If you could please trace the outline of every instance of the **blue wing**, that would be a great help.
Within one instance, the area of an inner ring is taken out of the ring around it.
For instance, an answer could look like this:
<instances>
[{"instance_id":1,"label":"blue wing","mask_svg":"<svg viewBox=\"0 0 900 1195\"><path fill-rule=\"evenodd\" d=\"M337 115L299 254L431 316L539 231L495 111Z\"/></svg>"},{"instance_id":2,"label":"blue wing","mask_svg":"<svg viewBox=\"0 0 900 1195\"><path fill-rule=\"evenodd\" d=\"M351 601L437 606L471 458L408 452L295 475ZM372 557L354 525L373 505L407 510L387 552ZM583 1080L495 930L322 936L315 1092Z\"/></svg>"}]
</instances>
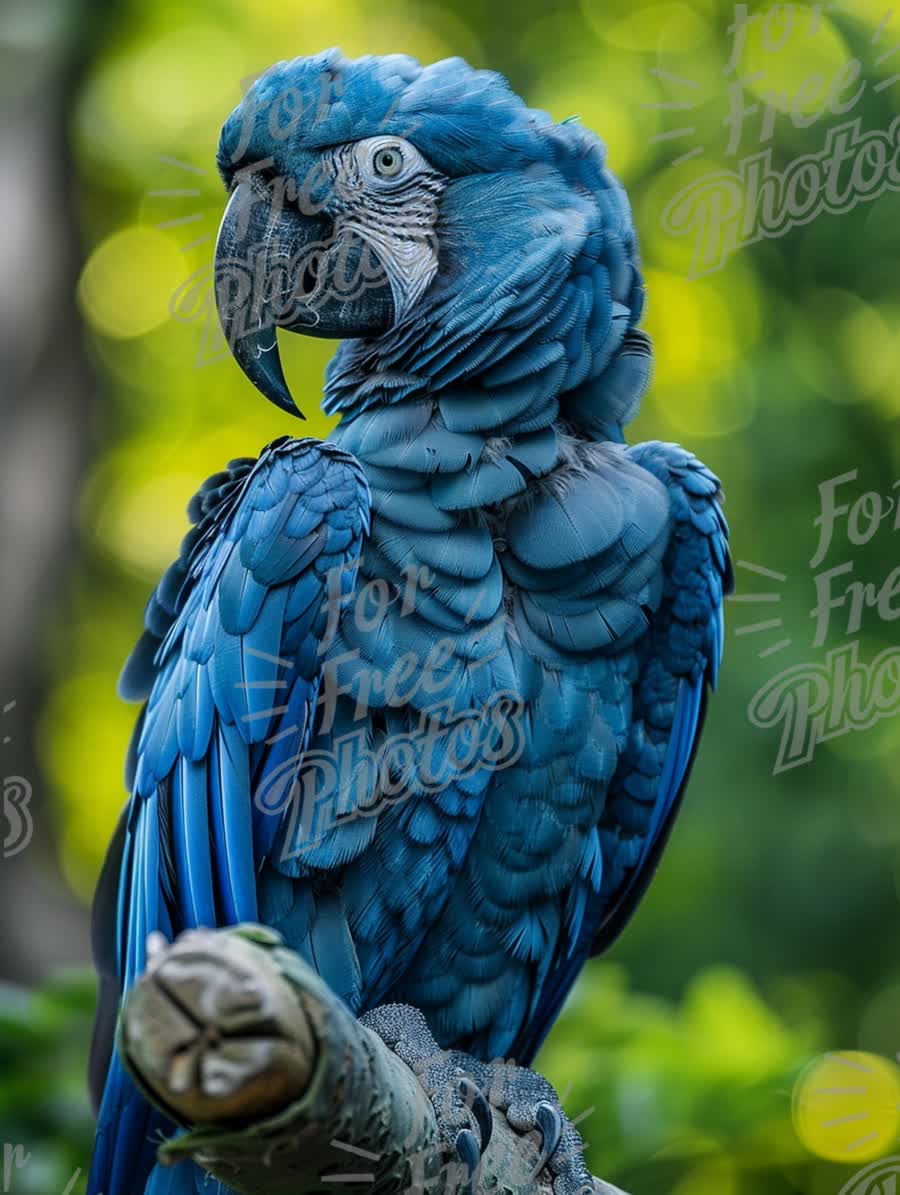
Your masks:
<instances>
[{"instance_id":1,"label":"blue wing","mask_svg":"<svg viewBox=\"0 0 900 1195\"><path fill-rule=\"evenodd\" d=\"M586 958L607 950L627 923L651 881L678 812L703 726L708 691L715 686L723 648L723 596L734 588L728 549L728 529L721 507L721 494L717 478L687 451L676 445L649 442L627 450L628 458L658 478L668 493L671 529L663 563L663 598L637 648L640 664L632 695L632 709L627 741L610 784L599 839L603 864L602 879L591 907L579 913L581 939L564 946L568 958L559 960L525 1032L516 1044L513 1056L526 1063L533 1058Z\"/></svg>"},{"instance_id":2,"label":"blue wing","mask_svg":"<svg viewBox=\"0 0 900 1195\"><path fill-rule=\"evenodd\" d=\"M675 445L650 442L631 449L628 456L659 478L669 492L674 527L664 562L663 601L643 648L643 664L634 692L630 738L611 786L609 810L613 818L629 821L629 806L652 801L652 815L636 867L607 910L594 940L593 954L604 952L623 929L650 882L669 835L683 795L703 727L708 691L716 685L724 644L723 597L733 590L733 577L728 548L728 528L723 513L718 479L689 452Z\"/></svg>"},{"instance_id":3,"label":"blue wing","mask_svg":"<svg viewBox=\"0 0 900 1195\"><path fill-rule=\"evenodd\" d=\"M169 937L187 928L257 919L256 874L268 855L281 820L254 803L254 794L271 790L273 776L297 775L308 740L319 689L323 645L334 604L353 590L363 538L369 527L369 491L353 456L325 442L281 439L265 449L257 462L239 461L206 483L189 511L197 524L148 605L145 632L125 667L120 688L126 697L147 697L130 766L132 795L113 848L122 854L114 903L110 875L100 894L104 899L94 921L100 955L113 955L119 991L127 990L144 968L147 935L156 929ZM142 1099L116 1057L111 1056L102 1099L88 1195L131 1195L142 1190L152 1167L159 1133L172 1127ZM193 1178L172 1190L194 1192ZM109 1056L109 1043L100 1043L101 1054Z\"/></svg>"}]
</instances>

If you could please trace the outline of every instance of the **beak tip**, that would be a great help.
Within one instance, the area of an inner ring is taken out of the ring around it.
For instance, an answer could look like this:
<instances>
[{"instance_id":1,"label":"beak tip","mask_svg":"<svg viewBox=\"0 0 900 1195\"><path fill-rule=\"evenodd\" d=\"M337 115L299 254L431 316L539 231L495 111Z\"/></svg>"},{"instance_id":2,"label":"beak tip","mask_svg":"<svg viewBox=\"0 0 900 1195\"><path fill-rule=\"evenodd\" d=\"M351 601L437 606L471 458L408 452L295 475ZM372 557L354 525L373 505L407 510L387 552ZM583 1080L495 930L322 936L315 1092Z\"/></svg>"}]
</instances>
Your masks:
<instances>
[{"instance_id":1,"label":"beak tip","mask_svg":"<svg viewBox=\"0 0 900 1195\"><path fill-rule=\"evenodd\" d=\"M265 333L255 333L240 338L230 346L232 354L246 376L261 394L276 406L291 415L301 419L306 418L295 402L284 375L279 353L275 329L271 328Z\"/></svg>"},{"instance_id":2,"label":"beak tip","mask_svg":"<svg viewBox=\"0 0 900 1195\"><path fill-rule=\"evenodd\" d=\"M295 417L304 418L293 398L284 375L279 353L277 334L277 320L272 319L265 305L258 306L251 302L252 295L245 286L248 263L251 259L247 246L248 231L240 231L245 209L249 203L248 185L241 183L233 193L223 216L216 247L215 265L216 271L215 299L221 327L231 354L243 372L262 395L275 405ZM250 205L251 220L256 213L256 206Z\"/></svg>"},{"instance_id":3,"label":"beak tip","mask_svg":"<svg viewBox=\"0 0 900 1195\"><path fill-rule=\"evenodd\" d=\"M264 379L251 379L264 396L281 409L293 416L302 419L306 418L296 403L287 385L283 378L277 381L271 378Z\"/></svg>"}]
</instances>

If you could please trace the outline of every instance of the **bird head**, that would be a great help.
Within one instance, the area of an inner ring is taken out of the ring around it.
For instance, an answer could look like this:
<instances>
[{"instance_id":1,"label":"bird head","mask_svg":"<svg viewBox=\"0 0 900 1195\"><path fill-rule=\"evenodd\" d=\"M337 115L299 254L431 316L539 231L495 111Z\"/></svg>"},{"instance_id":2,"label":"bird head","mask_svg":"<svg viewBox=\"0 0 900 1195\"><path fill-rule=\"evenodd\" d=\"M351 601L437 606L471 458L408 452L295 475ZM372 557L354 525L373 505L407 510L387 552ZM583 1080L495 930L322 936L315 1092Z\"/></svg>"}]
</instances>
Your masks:
<instances>
[{"instance_id":1,"label":"bird head","mask_svg":"<svg viewBox=\"0 0 900 1195\"><path fill-rule=\"evenodd\" d=\"M347 409L436 387L451 344L456 362L479 362L479 344L488 342L499 321L515 326L517 305L532 297L518 324L541 317L566 281L589 272L606 253L606 313L594 302L596 318L610 321L610 304L624 300L632 324L640 314L642 290L630 213L623 189L605 168L602 142L578 123L555 124L546 113L530 110L501 77L452 58L425 67L400 55L349 60L333 50L276 64L258 79L224 124L216 160L229 195L216 246L216 301L223 330L238 364L266 398L298 414L282 371L276 329L343 340L327 378L325 410Z\"/></svg>"}]
</instances>

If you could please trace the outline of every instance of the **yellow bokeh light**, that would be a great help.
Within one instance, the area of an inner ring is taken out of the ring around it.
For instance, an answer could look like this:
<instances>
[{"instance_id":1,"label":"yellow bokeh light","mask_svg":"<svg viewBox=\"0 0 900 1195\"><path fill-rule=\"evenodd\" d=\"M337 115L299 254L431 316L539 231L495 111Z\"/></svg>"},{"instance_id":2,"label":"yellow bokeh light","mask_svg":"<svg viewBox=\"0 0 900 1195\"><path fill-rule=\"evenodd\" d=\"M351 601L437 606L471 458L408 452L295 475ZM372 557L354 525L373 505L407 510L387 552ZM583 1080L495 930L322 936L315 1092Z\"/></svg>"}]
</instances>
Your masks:
<instances>
[{"instance_id":1,"label":"yellow bokeh light","mask_svg":"<svg viewBox=\"0 0 900 1195\"><path fill-rule=\"evenodd\" d=\"M660 385L705 379L720 372L733 361L738 351L737 335L731 313L732 307L723 287L714 281L691 278L651 268L645 275L648 297L647 315L644 323L654 340L656 367L655 381Z\"/></svg>"},{"instance_id":2,"label":"yellow bokeh light","mask_svg":"<svg viewBox=\"0 0 900 1195\"><path fill-rule=\"evenodd\" d=\"M681 1014L684 1032L691 1036L698 1054L702 1051L705 1065L720 1075L723 1081L734 1082L737 1077L751 1083L787 1064L791 1056L792 1044L789 1032L739 971L724 965L703 971L688 987ZM737 1024L742 1028L739 1034L732 1031Z\"/></svg>"},{"instance_id":3,"label":"yellow bokeh light","mask_svg":"<svg viewBox=\"0 0 900 1195\"><path fill-rule=\"evenodd\" d=\"M676 53L692 49L708 40L711 35L711 26L694 8L682 3L659 3L627 10L619 19L612 19L608 8L595 0L587 0L584 13L599 36L617 48L632 51L658 51L662 53Z\"/></svg>"},{"instance_id":4,"label":"yellow bokeh light","mask_svg":"<svg viewBox=\"0 0 900 1195\"><path fill-rule=\"evenodd\" d=\"M634 429L634 435L650 434L654 421L661 418L676 438L725 436L751 424L757 406L753 393L735 384L734 373L759 336L760 319L758 287L754 276L742 261L734 261L721 273L696 280L677 273L652 268L646 270L647 312L643 323L654 341L655 372L642 417L650 422Z\"/></svg>"},{"instance_id":5,"label":"yellow bokeh light","mask_svg":"<svg viewBox=\"0 0 900 1195\"><path fill-rule=\"evenodd\" d=\"M95 669L75 674L59 683L42 715L39 735L44 763L62 800L64 829L62 867L70 884L88 900L115 820L126 799L123 770L126 749L137 714L136 708L117 699L115 689L118 669L124 658L108 672ZM140 628L135 625L134 638Z\"/></svg>"},{"instance_id":6,"label":"yellow bokeh light","mask_svg":"<svg viewBox=\"0 0 900 1195\"><path fill-rule=\"evenodd\" d=\"M180 535L187 531L189 525L185 510L190 498L198 489L203 477L196 474L160 472L107 494L107 498L99 512L94 512L95 532L120 561L151 576L164 572L177 553Z\"/></svg>"},{"instance_id":7,"label":"yellow bokeh light","mask_svg":"<svg viewBox=\"0 0 900 1195\"><path fill-rule=\"evenodd\" d=\"M823 107L831 87L842 75L851 57L841 34L822 12L795 5L777 5L765 12L753 14L743 29L743 50L734 77L741 79L748 88L781 112L795 111L802 118L807 118ZM849 100L859 85L858 81L854 86L838 87L836 106Z\"/></svg>"},{"instance_id":8,"label":"yellow bokeh light","mask_svg":"<svg viewBox=\"0 0 900 1195\"><path fill-rule=\"evenodd\" d=\"M105 335L125 339L143 335L169 318L169 303L176 286L184 272L184 263L175 241L163 232L150 227L135 225L115 233L100 244L88 259L78 283L78 297L82 311L92 327Z\"/></svg>"},{"instance_id":9,"label":"yellow bokeh light","mask_svg":"<svg viewBox=\"0 0 900 1195\"><path fill-rule=\"evenodd\" d=\"M845 18L882 29L889 23L885 20L892 15L892 9L887 0L853 0L852 5L847 5L844 11Z\"/></svg>"},{"instance_id":10,"label":"yellow bokeh light","mask_svg":"<svg viewBox=\"0 0 900 1195\"><path fill-rule=\"evenodd\" d=\"M889 1150L895 1141L900 1127L900 1070L892 1063L875 1055L852 1050L825 1055L810 1064L799 1078L793 1093L792 1114L797 1135L808 1150L817 1156L836 1162L870 1161Z\"/></svg>"},{"instance_id":11,"label":"yellow bokeh light","mask_svg":"<svg viewBox=\"0 0 900 1195\"><path fill-rule=\"evenodd\" d=\"M856 389L864 396L871 397L890 386L893 399L894 381L898 372L898 342L893 333L896 324L889 325L875 307L860 302L856 309L849 313L840 325L838 339L842 357Z\"/></svg>"},{"instance_id":12,"label":"yellow bokeh light","mask_svg":"<svg viewBox=\"0 0 900 1195\"><path fill-rule=\"evenodd\" d=\"M819 341L811 330L800 330L787 341L792 363L801 377L821 395L837 403L855 403L861 398L873 399L896 410L896 392L893 384L900 355L900 338L892 334L895 324L892 312L883 313L852 292L836 288L817 288L804 295L803 308L810 313L815 327L829 328L833 352L830 360L821 356Z\"/></svg>"},{"instance_id":13,"label":"yellow bokeh light","mask_svg":"<svg viewBox=\"0 0 900 1195\"><path fill-rule=\"evenodd\" d=\"M596 86L596 68L585 64L582 69L555 71L541 79L530 98L533 106L548 111L557 122L575 115L585 127L597 133L606 146L608 167L621 179L628 181L654 154L652 138L660 128L659 114L649 106L657 99L657 92L649 75L635 64L616 64L610 61L603 65L603 88ZM616 98L624 94L629 95L630 103L625 106Z\"/></svg>"},{"instance_id":14,"label":"yellow bokeh light","mask_svg":"<svg viewBox=\"0 0 900 1195\"><path fill-rule=\"evenodd\" d=\"M158 177L173 176L173 182L159 181L157 186L197 186L200 176L191 172L173 170L160 164L161 155L176 157L208 172L206 182L215 181L212 159L221 123L241 98L241 80L269 63L251 58L234 30L199 24L183 24L177 29L153 29L153 35L118 45L95 70L81 94L76 112L76 142L91 162L101 169L98 181L108 180L110 170L132 176L139 188L150 188Z\"/></svg>"},{"instance_id":15,"label":"yellow bokeh light","mask_svg":"<svg viewBox=\"0 0 900 1195\"><path fill-rule=\"evenodd\" d=\"M140 48L127 62L127 79L135 107L143 116L150 116L170 128L176 129L209 113L220 114L221 97L227 93L235 104L239 98L241 81L248 70L239 40L222 29L211 26L188 25L171 32Z\"/></svg>"},{"instance_id":16,"label":"yellow bokeh light","mask_svg":"<svg viewBox=\"0 0 900 1195\"><path fill-rule=\"evenodd\" d=\"M241 80L253 69L245 57L238 39L223 29L201 25L183 25L178 30L165 33L146 44L138 45L111 61L105 87L128 107L131 118L161 133L173 133L211 113L220 119L239 101Z\"/></svg>"},{"instance_id":17,"label":"yellow bokeh light","mask_svg":"<svg viewBox=\"0 0 900 1195\"><path fill-rule=\"evenodd\" d=\"M247 12L248 28L254 43L271 60L317 53L326 48L336 46L349 57L394 53L410 54L424 65L457 53L476 63L481 54L477 39L457 14L435 10L427 22L417 18L413 10L390 11L382 8L376 12L351 0L344 0L338 5L322 0L305 3L301 14L293 0L271 0L264 6L242 0L241 7Z\"/></svg>"}]
</instances>

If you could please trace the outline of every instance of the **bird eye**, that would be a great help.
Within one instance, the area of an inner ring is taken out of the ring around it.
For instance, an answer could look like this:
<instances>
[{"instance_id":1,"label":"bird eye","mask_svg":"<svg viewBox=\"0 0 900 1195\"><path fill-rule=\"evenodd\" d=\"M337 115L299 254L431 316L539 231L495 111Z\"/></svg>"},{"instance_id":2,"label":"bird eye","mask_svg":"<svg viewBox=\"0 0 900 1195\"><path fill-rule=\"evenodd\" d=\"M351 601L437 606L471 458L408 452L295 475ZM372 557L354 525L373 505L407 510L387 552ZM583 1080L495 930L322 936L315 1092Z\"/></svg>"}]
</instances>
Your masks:
<instances>
[{"instance_id":1,"label":"bird eye","mask_svg":"<svg viewBox=\"0 0 900 1195\"><path fill-rule=\"evenodd\" d=\"M376 152L373 159L374 170L380 177L394 177L399 174L403 166L403 158L399 147L385 147Z\"/></svg>"}]
</instances>

